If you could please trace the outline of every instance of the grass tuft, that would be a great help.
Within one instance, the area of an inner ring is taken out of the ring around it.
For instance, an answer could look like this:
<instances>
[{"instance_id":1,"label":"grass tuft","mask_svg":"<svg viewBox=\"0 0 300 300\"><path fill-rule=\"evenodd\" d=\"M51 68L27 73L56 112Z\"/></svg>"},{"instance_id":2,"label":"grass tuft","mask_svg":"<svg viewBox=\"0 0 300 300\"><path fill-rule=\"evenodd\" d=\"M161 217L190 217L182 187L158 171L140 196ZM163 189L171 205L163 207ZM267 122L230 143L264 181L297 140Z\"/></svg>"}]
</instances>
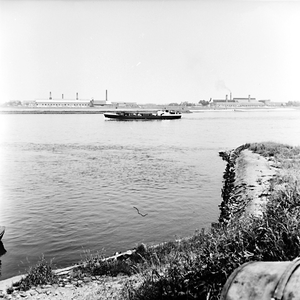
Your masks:
<instances>
[{"instance_id":1,"label":"grass tuft","mask_svg":"<svg viewBox=\"0 0 300 300\"><path fill-rule=\"evenodd\" d=\"M52 263L51 261L49 262L45 260L44 256L42 256L40 260L36 265L36 266L30 268L25 278L23 278L18 282L13 284L13 288L11 288L7 289L7 294L11 293L14 289L16 290L25 291L30 289L31 287L40 285L53 284L58 282L58 280L57 276L53 273L52 268Z\"/></svg>"}]
</instances>

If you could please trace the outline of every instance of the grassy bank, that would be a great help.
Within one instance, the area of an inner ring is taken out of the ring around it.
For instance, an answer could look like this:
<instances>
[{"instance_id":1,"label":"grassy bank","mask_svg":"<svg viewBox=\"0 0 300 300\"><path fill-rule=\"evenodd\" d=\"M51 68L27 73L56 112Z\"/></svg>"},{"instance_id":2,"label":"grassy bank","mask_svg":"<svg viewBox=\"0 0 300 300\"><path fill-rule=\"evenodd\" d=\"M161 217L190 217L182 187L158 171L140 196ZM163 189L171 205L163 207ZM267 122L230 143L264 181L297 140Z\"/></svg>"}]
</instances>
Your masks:
<instances>
[{"instance_id":1,"label":"grassy bank","mask_svg":"<svg viewBox=\"0 0 300 300\"><path fill-rule=\"evenodd\" d=\"M141 245L130 256L112 260L106 260L99 254L86 256L84 261L72 271L73 278L83 278L87 276L99 276L108 275L113 276L124 274L128 276L120 295L120 299L134 300L147 299L218 299L225 281L235 268L248 261L278 261L291 260L300 255L300 189L299 185L300 175L300 148L272 143L261 143L257 144L247 144L237 148L234 154L227 158L229 165L224 174L224 182L229 175L231 182L234 178L234 157L238 157L240 151L247 149L259 154L271 160L278 170L270 183L267 205L262 217L240 218L231 223L226 218L220 218L219 223L209 230L196 232L191 238L178 241L169 242L153 247ZM29 275L15 286L21 290L29 289L32 285L54 283L60 280L51 270L51 265L43 260L40 265L30 270ZM226 217L226 203L220 206L222 212ZM226 202L226 193L223 192L223 198ZM228 186L227 191L232 187Z\"/></svg>"}]
</instances>

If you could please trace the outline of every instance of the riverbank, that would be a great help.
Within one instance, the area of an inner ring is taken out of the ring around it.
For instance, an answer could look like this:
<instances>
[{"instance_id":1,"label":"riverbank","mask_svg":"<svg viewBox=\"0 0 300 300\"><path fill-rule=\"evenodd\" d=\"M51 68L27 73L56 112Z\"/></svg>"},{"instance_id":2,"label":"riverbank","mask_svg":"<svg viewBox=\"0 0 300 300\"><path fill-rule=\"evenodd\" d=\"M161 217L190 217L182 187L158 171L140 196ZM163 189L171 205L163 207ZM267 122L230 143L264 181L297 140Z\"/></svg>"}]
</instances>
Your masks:
<instances>
[{"instance_id":1,"label":"riverbank","mask_svg":"<svg viewBox=\"0 0 300 300\"><path fill-rule=\"evenodd\" d=\"M223 200L220 206L220 219L210 230L197 232L189 238L152 247L141 246L131 251L106 259L100 256L91 257L77 266L54 272L55 276L52 283L39 284L29 288L28 284L23 280L23 286L30 289L22 291L21 284L14 283L14 287L9 290L10 294L6 294L7 290L3 291L2 298L57 299L139 299L153 299L162 298L175 299L191 297L211 299L217 299L226 280L235 268L248 261L257 260L292 260L299 255L300 227L299 223L300 211L299 201L300 191L298 182L300 178L300 148L271 143L262 144L247 144L230 151L221 152L220 155L227 163L224 175L224 184L222 192ZM3 289L3 282L0 282L0 289ZM43 264L42 269L48 265Z\"/></svg>"},{"instance_id":2,"label":"riverbank","mask_svg":"<svg viewBox=\"0 0 300 300\"><path fill-rule=\"evenodd\" d=\"M77 108L73 107L69 108L59 107L25 107L19 106L21 107L0 107L0 114L102 114L110 112L121 111L148 111L167 110L165 109L172 110L177 110L183 113L190 113L190 110L184 107L181 107L177 109L173 107L165 106L160 106L138 107L91 107Z\"/></svg>"},{"instance_id":3,"label":"riverbank","mask_svg":"<svg viewBox=\"0 0 300 300\"><path fill-rule=\"evenodd\" d=\"M82 109L74 108L35 108L13 107L9 107L5 108L3 107L1 108L0 109L0 114L104 114L102 113L113 111L113 109L107 108L80 108Z\"/></svg>"},{"instance_id":4,"label":"riverbank","mask_svg":"<svg viewBox=\"0 0 300 300\"><path fill-rule=\"evenodd\" d=\"M230 108L192 107L170 106L156 105L158 106L150 106L132 107L134 108L126 107L89 107L81 108L45 107L24 107L20 106L16 107L0 107L0 114L101 114L109 112L113 112L117 110L124 111L147 111L162 110L166 109L171 110L176 110L182 113L194 113L217 112L265 112L288 111L294 111L300 109L297 107L272 107L252 108L242 107L238 109Z\"/></svg>"}]
</instances>

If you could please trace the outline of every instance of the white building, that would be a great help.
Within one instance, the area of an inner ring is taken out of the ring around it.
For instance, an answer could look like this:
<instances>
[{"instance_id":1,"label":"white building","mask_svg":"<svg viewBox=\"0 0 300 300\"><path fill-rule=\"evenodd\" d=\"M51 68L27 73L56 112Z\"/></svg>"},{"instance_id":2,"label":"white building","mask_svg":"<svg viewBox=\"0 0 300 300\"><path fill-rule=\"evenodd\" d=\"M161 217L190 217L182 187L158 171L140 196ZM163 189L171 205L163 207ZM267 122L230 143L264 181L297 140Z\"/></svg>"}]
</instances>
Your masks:
<instances>
[{"instance_id":1,"label":"white building","mask_svg":"<svg viewBox=\"0 0 300 300\"><path fill-rule=\"evenodd\" d=\"M63 107L73 107L71 108L78 107L88 107L92 106L92 104L91 100L74 100L56 99L49 99L45 100L35 100L36 106L39 107Z\"/></svg>"}]
</instances>

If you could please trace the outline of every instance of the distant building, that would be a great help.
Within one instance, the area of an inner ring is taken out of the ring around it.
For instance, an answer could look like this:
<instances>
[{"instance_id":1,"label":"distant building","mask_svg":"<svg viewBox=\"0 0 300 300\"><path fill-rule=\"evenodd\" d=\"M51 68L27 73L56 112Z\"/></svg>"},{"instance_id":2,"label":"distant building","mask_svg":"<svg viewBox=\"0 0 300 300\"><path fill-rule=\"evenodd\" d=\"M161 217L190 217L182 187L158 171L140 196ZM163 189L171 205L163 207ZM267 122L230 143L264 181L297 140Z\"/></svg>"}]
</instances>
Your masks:
<instances>
[{"instance_id":1,"label":"distant building","mask_svg":"<svg viewBox=\"0 0 300 300\"><path fill-rule=\"evenodd\" d=\"M19 101L21 106L26 107L49 108L76 108L93 107L97 108L101 107L114 108L118 109L119 108L139 108L140 106L135 102L113 102L108 101L108 92L106 89L106 95L105 100L89 99L79 99L78 92L75 99L64 99L64 95L63 93L61 99L56 99L52 97L52 92L49 93L49 99L39 99L28 101Z\"/></svg>"},{"instance_id":2,"label":"distant building","mask_svg":"<svg viewBox=\"0 0 300 300\"><path fill-rule=\"evenodd\" d=\"M226 108L246 107L261 107L267 105L263 102L259 101L256 100L256 98L252 98L250 95L246 98L232 98L232 96L230 93L230 97L228 100L228 95L226 95L225 99L213 99L212 103L209 105L213 107Z\"/></svg>"},{"instance_id":3,"label":"distant building","mask_svg":"<svg viewBox=\"0 0 300 300\"><path fill-rule=\"evenodd\" d=\"M100 107L101 105L101 107L109 105L111 105L111 102L109 102L105 100L96 100L92 99L91 102L92 106L96 107Z\"/></svg>"},{"instance_id":4,"label":"distant building","mask_svg":"<svg viewBox=\"0 0 300 300\"><path fill-rule=\"evenodd\" d=\"M71 108L78 107L88 107L92 106L91 101L92 100L75 100L57 99L49 99L47 100L35 100L36 106L39 107L73 107Z\"/></svg>"},{"instance_id":5,"label":"distant building","mask_svg":"<svg viewBox=\"0 0 300 300\"><path fill-rule=\"evenodd\" d=\"M111 106L113 104L109 101L108 100L108 92L106 89L106 99L104 100L96 100L92 99L91 102L92 106L97 107Z\"/></svg>"},{"instance_id":6,"label":"distant building","mask_svg":"<svg viewBox=\"0 0 300 300\"><path fill-rule=\"evenodd\" d=\"M285 102L271 102L271 100L267 99L269 100L258 100L263 103L267 106L274 106L272 107L277 106L275 107L281 106L285 106L288 104Z\"/></svg>"},{"instance_id":7,"label":"distant building","mask_svg":"<svg viewBox=\"0 0 300 300\"><path fill-rule=\"evenodd\" d=\"M76 99L64 99L64 94L62 94L62 98L60 99L55 99L52 97L52 93L50 91L49 98L50 99L38 99L34 101L34 104L32 103L23 103L28 106L36 105L34 106L41 107L64 107L75 108L82 107L80 108L87 107L106 106L111 104L112 103L107 100L107 89L106 92L106 100L102 100L86 99L79 99L78 94L77 92L76 95Z\"/></svg>"},{"instance_id":8,"label":"distant building","mask_svg":"<svg viewBox=\"0 0 300 300\"><path fill-rule=\"evenodd\" d=\"M242 103L249 102L257 102L256 98L251 98L250 94L247 98L233 98L234 101Z\"/></svg>"}]
</instances>

